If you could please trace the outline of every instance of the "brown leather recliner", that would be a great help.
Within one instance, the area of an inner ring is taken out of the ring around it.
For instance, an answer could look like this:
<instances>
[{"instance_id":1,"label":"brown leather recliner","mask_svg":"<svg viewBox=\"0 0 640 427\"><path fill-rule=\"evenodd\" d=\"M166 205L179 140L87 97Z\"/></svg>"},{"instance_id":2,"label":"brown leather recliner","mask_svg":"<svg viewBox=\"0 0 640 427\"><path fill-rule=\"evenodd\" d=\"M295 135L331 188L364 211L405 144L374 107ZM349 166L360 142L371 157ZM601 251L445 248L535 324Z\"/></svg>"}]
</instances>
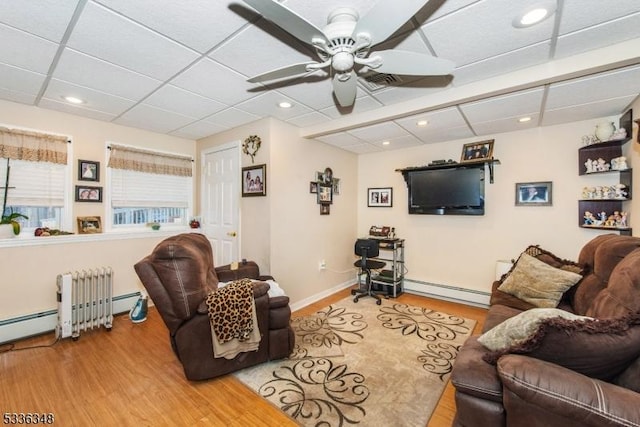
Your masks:
<instances>
[{"instance_id":1,"label":"brown leather recliner","mask_svg":"<svg viewBox=\"0 0 640 427\"><path fill-rule=\"evenodd\" d=\"M272 276L261 276L257 265L253 262L242 263L237 270L231 270L229 266L214 268L212 248L206 236L196 233L186 233L167 238L156 246L152 253L134 265L135 270L169 330L171 346L183 366L186 377L190 380L202 380L227 374L246 367L272 360L288 357L292 352L295 341L293 330L290 325L291 313L288 296L268 297L269 284L257 281L253 286L256 311L261 338L258 350L238 354L234 359L214 358L213 353L211 328L205 301L208 292L217 289L218 281L228 281L244 278L263 280L272 279Z\"/></svg>"}]
</instances>

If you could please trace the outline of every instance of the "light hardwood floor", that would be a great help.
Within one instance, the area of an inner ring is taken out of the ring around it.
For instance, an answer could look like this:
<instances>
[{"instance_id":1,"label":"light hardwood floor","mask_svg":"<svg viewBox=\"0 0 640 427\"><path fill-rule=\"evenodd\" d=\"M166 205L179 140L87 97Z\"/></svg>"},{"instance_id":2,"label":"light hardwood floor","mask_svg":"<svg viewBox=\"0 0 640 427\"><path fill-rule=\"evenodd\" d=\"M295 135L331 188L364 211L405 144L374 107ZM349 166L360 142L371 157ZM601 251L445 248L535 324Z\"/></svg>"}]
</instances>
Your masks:
<instances>
[{"instance_id":1,"label":"light hardwood floor","mask_svg":"<svg viewBox=\"0 0 640 427\"><path fill-rule=\"evenodd\" d=\"M181 366L170 349L167 330L155 309L151 308L146 323L132 324L126 315L117 316L112 331L108 332L103 329L83 333L78 341L62 340L52 346L7 352L9 346L0 346L0 409L3 417L8 413L21 413L54 414L55 425L66 426L243 426L296 426L288 417L230 375L221 378L199 382L189 382L184 377ZM481 329L487 310L408 294L397 297L398 302L425 307L476 320L476 333ZM453 388L449 382L428 427L450 426L455 412ZM350 295L349 290L344 290L295 312L296 316L309 314ZM15 349L51 344L55 339L52 333L14 343Z\"/></svg>"}]
</instances>

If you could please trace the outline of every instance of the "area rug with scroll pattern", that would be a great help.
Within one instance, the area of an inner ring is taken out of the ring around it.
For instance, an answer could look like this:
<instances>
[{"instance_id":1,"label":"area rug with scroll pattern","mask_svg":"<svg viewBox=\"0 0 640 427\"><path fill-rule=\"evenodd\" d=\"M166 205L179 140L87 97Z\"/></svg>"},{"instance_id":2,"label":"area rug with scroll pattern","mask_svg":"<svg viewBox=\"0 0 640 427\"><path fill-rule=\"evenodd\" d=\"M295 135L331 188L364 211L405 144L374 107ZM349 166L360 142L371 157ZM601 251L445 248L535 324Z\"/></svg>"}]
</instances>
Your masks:
<instances>
[{"instance_id":1,"label":"area rug with scroll pattern","mask_svg":"<svg viewBox=\"0 0 640 427\"><path fill-rule=\"evenodd\" d=\"M236 372L236 377L303 426L425 426L434 410L449 378L453 363L461 346L474 329L475 321L454 316L424 308L406 305L391 299L382 301L382 305L376 305L374 299L361 299L357 304L350 298L346 298L312 315L291 319L296 336L296 346L290 358L263 364Z\"/></svg>"}]
</instances>

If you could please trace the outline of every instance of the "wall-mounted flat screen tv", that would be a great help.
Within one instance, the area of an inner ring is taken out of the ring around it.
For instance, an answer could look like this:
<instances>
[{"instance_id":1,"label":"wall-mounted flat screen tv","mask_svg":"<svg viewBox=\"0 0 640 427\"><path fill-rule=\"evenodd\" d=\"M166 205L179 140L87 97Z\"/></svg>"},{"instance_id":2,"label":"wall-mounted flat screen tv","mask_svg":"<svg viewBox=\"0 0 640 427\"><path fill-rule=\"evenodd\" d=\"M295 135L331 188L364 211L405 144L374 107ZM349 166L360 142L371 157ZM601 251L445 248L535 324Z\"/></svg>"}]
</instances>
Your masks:
<instances>
[{"instance_id":1,"label":"wall-mounted flat screen tv","mask_svg":"<svg viewBox=\"0 0 640 427\"><path fill-rule=\"evenodd\" d=\"M422 170L415 170L405 171L408 188L408 202L409 214L458 215L484 215L484 165L480 167L464 167Z\"/></svg>"}]
</instances>

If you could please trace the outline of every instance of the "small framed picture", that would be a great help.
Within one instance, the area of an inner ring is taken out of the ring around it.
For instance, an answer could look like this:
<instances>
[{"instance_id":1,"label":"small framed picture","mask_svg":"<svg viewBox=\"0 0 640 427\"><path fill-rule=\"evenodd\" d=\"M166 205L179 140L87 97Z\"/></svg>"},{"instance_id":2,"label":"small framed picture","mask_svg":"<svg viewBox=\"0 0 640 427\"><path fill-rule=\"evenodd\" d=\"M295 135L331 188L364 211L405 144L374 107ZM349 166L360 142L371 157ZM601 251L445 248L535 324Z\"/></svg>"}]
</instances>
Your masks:
<instances>
[{"instance_id":1,"label":"small framed picture","mask_svg":"<svg viewBox=\"0 0 640 427\"><path fill-rule=\"evenodd\" d=\"M82 160L78 160L78 181L99 181L100 163L95 161Z\"/></svg>"},{"instance_id":2,"label":"small framed picture","mask_svg":"<svg viewBox=\"0 0 640 427\"><path fill-rule=\"evenodd\" d=\"M319 183L317 191L317 202L320 204L331 204L333 200L333 189L332 185L320 184Z\"/></svg>"},{"instance_id":3,"label":"small framed picture","mask_svg":"<svg viewBox=\"0 0 640 427\"><path fill-rule=\"evenodd\" d=\"M75 202L102 202L102 187L85 186L81 185L75 185Z\"/></svg>"},{"instance_id":4,"label":"small framed picture","mask_svg":"<svg viewBox=\"0 0 640 427\"><path fill-rule=\"evenodd\" d=\"M393 189L390 187L386 187L384 188L368 188L367 201L367 207L392 207L392 193Z\"/></svg>"},{"instance_id":5,"label":"small framed picture","mask_svg":"<svg viewBox=\"0 0 640 427\"><path fill-rule=\"evenodd\" d=\"M310 181L309 186L309 192L313 194L317 194L318 190L318 183L314 181Z\"/></svg>"},{"instance_id":6,"label":"small framed picture","mask_svg":"<svg viewBox=\"0 0 640 427\"><path fill-rule=\"evenodd\" d=\"M477 142L465 144L463 146L461 158L461 163L465 162L469 162L482 161L491 159L493 154L494 140L488 140Z\"/></svg>"},{"instance_id":7,"label":"small framed picture","mask_svg":"<svg viewBox=\"0 0 640 427\"><path fill-rule=\"evenodd\" d=\"M320 215L329 215L330 213L330 204L320 204Z\"/></svg>"},{"instance_id":8,"label":"small framed picture","mask_svg":"<svg viewBox=\"0 0 640 427\"><path fill-rule=\"evenodd\" d=\"M78 234L88 234L101 233L102 231L101 222L101 218L98 216L93 216L89 217L77 217L77 222Z\"/></svg>"},{"instance_id":9,"label":"small framed picture","mask_svg":"<svg viewBox=\"0 0 640 427\"><path fill-rule=\"evenodd\" d=\"M242 168L242 197L259 196L266 196L267 192L266 173L266 164L261 164Z\"/></svg>"},{"instance_id":10,"label":"small framed picture","mask_svg":"<svg viewBox=\"0 0 640 427\"><path fill-rule=\"evenodd\" d=\"M333 191L334 195L339 195L340 193L340 179L338 178L333 178Z\"/></svg>"},{"instance_id":11,"label":"small framed picture","mask_svg":"<svg viewBox=\"0 0 640 427\"><path fill-rule=\"evenodd\" d=\"M515 206L552 206L552 182L532 182L528 183L515 183Z\"/></svg>"}]
</instances>

